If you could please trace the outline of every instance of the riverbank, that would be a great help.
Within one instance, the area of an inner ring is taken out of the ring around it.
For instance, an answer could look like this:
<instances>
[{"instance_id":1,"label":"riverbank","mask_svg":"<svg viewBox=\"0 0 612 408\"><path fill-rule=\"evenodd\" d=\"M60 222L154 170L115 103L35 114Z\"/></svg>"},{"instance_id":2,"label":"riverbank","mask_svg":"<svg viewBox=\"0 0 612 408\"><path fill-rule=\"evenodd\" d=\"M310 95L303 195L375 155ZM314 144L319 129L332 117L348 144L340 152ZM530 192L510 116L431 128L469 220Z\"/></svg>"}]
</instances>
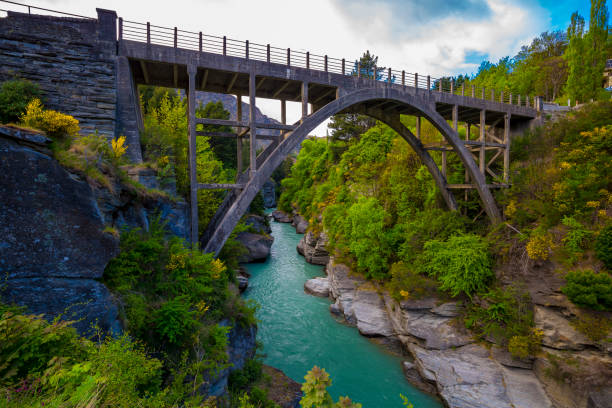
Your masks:
<instances>
[{"instance_id":1,"label":"riverbank","mask_svg":"<svg viewBox=\"0 0 612 408\"><path fill-rule=\"evenodd\" d=\"M326 368L333 380L333 385L328 389L335 399L342 395L347 395L367 408L401 407L402 403L399 394L403 394L418 408L442 408L442 403L407 383L402 372L402 358L389 352L365 337L359 336L355 328L340 323L329 312L330 303L328 299L313 297L303 292L304 281L325 274L322 267L306 263L296 252L295 248L302 236L297 234L290 225L271 222L273 241L270 258L264 262L244 265L251 276L245 298L257 300L261 307L257 314L259 322L258 339L263 345L264 363L279 369L295 381L302 382L306 372L316 365Z\"/></svg>"},{"instance_id":2,"label":"riverbank","mask_svg":"<svg viewBox=\"0 0 612 408\"><path fill-rule=\"evenodd\" d=\"M400 344L410 357L404 364L404 372L408 381L423 391L438 395L448 407L459 408L475 406L484 407L606 407L609 395L604 391L586 398L571 395L571 386L555 379L564 375L560 367L552 367L545 362L551 357L576 359L590 365L604 367L610 362L609 355L596 350L596 345L577 332L550 304L542 304L543 294L536 303L536 326L543 331L544 354L534 359L515 359L505 350L492 343L476 341L459 320L461 304L430 297L413 300L396 301L381 287L351 272L349 268L330 257L325 248L327 238L324 233L317 235L309 231L302 238L295 248L310 263L325 264L326 277L317 277L306 282L304 289L306 293L331 299L330 312L342 318L346 323L356 326L361 334L387 344ZM277 211L273 218L297 226L303 218L298 215L291 216Z\"/></svg>"}]
</instances>

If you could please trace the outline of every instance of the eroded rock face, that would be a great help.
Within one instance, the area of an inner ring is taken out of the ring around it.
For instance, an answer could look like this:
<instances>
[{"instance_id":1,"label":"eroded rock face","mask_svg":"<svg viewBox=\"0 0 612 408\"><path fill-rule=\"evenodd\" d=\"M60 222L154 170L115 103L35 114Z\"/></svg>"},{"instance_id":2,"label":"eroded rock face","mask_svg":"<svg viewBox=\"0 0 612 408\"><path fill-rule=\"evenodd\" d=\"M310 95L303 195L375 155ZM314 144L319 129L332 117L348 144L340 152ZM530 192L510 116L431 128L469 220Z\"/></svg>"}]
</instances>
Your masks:
<instances>
[{"instance_id":1,"label":"eroded rock face","mask_svg":"<svg viewBox=\"0 0 612 408\"><path fill-rule=\"evenodd\" d=\"M272 217L273 217L275 221L285 223L291 223L293 220L291 216L280 210L274 210L276 211L272 212Z\"/></svg>"},{"instance_id":2,"label":"eroded rock face","mask_svg":"<svg viewBox=\"0 0 612 408\"><path fill-rule=\"evenodd\" d=\"M272 179L268 179L264 184L262 188L261 192L263 199L265 208L274 208L276 205L276 199L275 184Z\"/></svg>"},{"instance_id":3,"label":"eroded rock face","mask_svg":"<svg viewBox=\"0 0 612 408\"><path fill-rule=\"evenodd\" d=\"M251 214L246 217L244 222L252 228L258 233L263 234L269 234L272 232L269 223L263 216Z\"/></svg>"},{"instance_id":4,"label":"eroded rock face","mask_svg":"<svg viewBox=\"0 0 612 408\"><path fill-rule=\"evenodd\" d=\"M255 262L263 262L269 256L271 247L274 240L274 237L247 232L241 232L236 236L236 240L242 244L246 248L248 252L239 258L241 263Z\"/></svg>"},{"instance_id":5,"label":"eroded rock face","mask_svg":"<svg viewBox=\"0 0 612 408\"><path fill-rule=\"evenodd\" d=\"M552 408L553 406L534 374L529 370L506 368L490 358L488 350L483 347L475 345L464 346L456 349L438 350L430 350L411 344L409 348L415 359L415 366L425 380L435 383L439 394L450 408Z\"/></svg>"},{"instance_id":6,"label":"eroded rock face","mask_svg":"<svg viewBox=\"0 0 612 408\"><path fill-rule=\"evenodd\" d=\"M118 253L118 240L111 235L104 232L103 218L91 187L84 181L66 171L51 157L31 147L21 145L16 140L0 139L0 274L7 277L4 290L0 292L5 302L14 303L26 307L30 313L43 314L50 320L59 315L65 319L79 321L74 325L81 334L93 334L92 325L97 324L102 330L120 332L115 301L104 285L94 279L102 278L107 262Z\"/></svg>"},{"instance_id":7,"label":"eroded rock face","mask_svg":"<svg viewBox=\"0 0 612 408\"><path fill-rule=\"evenodd\" d=\"M20 145L15 142L0 138L0 235L0 247L3 254L0 258L0 271L10 279L20 279L28 277L101 278L107 263L118 252L118 241L110 235L103 232L105 226L99 209L90 186L67 172L56 160L31 148Z\"/></svg>"},{"instance_id":8,"label":"eroded rock face","mask_svg":"<svg viewBox=\"0 0 612 408\"><path fill-rule=\"evenodd\" d=\"M302 237L297 246L297 252L304 256L306 261L312 264L319 265L326 265L329 261L329 254L326 247L328 240L326 233L322 233L317 237L311 230Z\"/></svg>"},{"instance_id":9,"label":"eroded rock face","mask_svg":"<svg viewBox=\"0 0 612 408\"><path fill-rule=\"evenodd\" d=\"M330 292L329 287L329 282L328 278L322 277L318 277L306 281L304 285L304 289L306 293L316 296L323 297L328 297Z\"/></svg>"},{"instance_id":10,"label":"eroded rock face","mask_svg":"<svg viewBox=\"0 0 612 408\"><path fill-rule=\"evenodd\" d=\"M542 341L543 345L556 349L567 350L582 350L587 346L592 346L595 344L581 333L577 331L570 325L569 321L550 308L536 305L534 308L534 318L536 327L542 330L544 335Z\"/></svg>"},{"instance_id":11,"label":"eroded rock face","mask_svg":"<svg viewBox=\"0 0 612 408\"><path fill-rule=\"evenodd\" d=\"M344 317L347 322L356 326L361 334L368 337L396 337L391 320L386 312L384 300L374 286L366 281L362 277L351 275L348 266L341 264L336 264L332 258L327 266L327 270L330 289L330 297L336 301L330 307L331 312Z\"/></svg>"},{"instance_id":12,"label":"eroded rock face","mask_svg":"<svg viewBox=\"0 0 612 408\"><path fill-rule=\"evenodd\" d=\"M409 339L408 342L420 341L421 345L427 348L444 350L450 348L463 346L473 342L472 338L454 322L453 316L457 313L456 303L446 303L436 307L432 298L396 303L387 293L384 298L387 312L395 330L402 338Z\"/></svg>"},{"instance_id":13,"label":"eroded rock face","mask_svg":"<svg viewBox=\"0 0 612 408\"><path fill-rule=\"evenodd\" d=\"M227 348L228 360L231 366L222 371L212 380L208 383L203 385L199 391L203 395L216 396L220 396L226 393L227 389L229 374L234 371L243 368L246 361L254 357L256 349L256 340L257 326L242 327L239 323L232 325L230 321L226 319L219 323L220 326L228 327L232 326L230 330L228 334L228 344Z\"/></svg>"},{"instance_id":14,"label":"eroded rock face","mask_svg":"<svg viewBox=\"0 0 612 408\"><path fill-rule=\"evenodd\" d=\"M20 279L7 279L2 297L5 302L19 304L27 307L29 314L43 314L49 319L62 314L64 320L70 320L74 321L73 325L79 333L89 336L96 334L96 326L104 332L119 334L122 328L118 318L118 311L115 299L103 284L92 279L70 278L35 277Z\"/></svg>"},{"instance_id":15,"label":"eroded rock face","mask_svg":"<svg viewBox=\"0 0 612 408\"><path fill-rule=\"evenodd\" d=\"M293 217L292 225L296 228L296 232L299 234L304 234L308 228L308 223L301 215L297 214Z\"/></svg>"}]
</instances>

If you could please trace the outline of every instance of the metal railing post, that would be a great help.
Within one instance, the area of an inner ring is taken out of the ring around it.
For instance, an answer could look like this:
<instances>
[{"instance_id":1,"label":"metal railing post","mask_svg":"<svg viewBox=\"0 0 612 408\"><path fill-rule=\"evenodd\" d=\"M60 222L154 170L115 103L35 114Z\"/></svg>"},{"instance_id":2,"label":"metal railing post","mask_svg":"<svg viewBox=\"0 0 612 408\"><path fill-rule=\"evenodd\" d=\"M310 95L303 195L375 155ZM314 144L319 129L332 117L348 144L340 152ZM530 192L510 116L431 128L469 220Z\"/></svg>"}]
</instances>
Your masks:
<instances>
[{"instance_id":1,"label":"metal railing post","mask_svg":"<svg viewBox=\"0 0 612 408\"><path fill-rule=\"evenodd\" d=\"M245 43L245 59L249 60L249 40L246 40Z\"/></svg>"},{"instance_id":2,"label":"metal railing post","mask_svg":"<svg viewBox=\"0 0 612 408\"><path fill-rule=\"evenodd\" d=\"M402 74L402 84L405 88L405 72L403 69Z\"/></svg>"},{"instance_id":3,"label":"metal railing post","mask_svg":"<svg viewBox=\"0 0 612 408\"><path fill-rule=\"evenodd\" d=\"M118 33L118 37L120 41L123 39L123 18L121 17L119 17L119 24Z\"/></svg>"},{"instance_id":4,"label":"metal railing post","mask_svg":"<svg viewBox=\"0 0 612 408\"><path fill-rule=\"evenodd\" d=\"M199 33L199 52L202 52L203 50L203 35L201 31Z\"/></svg>"},{"instance_id":5,"label":"metal railing post","mask_svg":"<svg viewBox=\"0 0 612 408\"><path fill-rule=\"evenodd\" d=\"M150 44L151 42L151 35L150 26L150 22L147 22L147 44Z\"/></svg>"},{"instance_id":6,"label":"metal railing post","mask_svg":"<svg viewBox=\"0 0 612 408\"><path fill-rule=\"evenodd\" d=\"M361 76L361 66L359 61L357 64L357 77L360 78Z\"/></svg>"},{"instance_id":7,"label":"metal railing post","mask_svg":"<svg viewBox=\"0 0 612 408\"><path fill-rule=\"evenodd\" d=\"M388 83L391 84L391 72L392 72L391 68L388 68Z\"/></svg>"},{"instance_id":8,"label":"metal railing post","mask_svg":"<svg viewBox=\"0 0 612 408\"><path fill-rule=\"evenodd\" d=\"M226 56L227 54L227 41L226 36L223 36L223 55Z\"/></svg>"},{"instance_id":9,"label":"metal railing post","mask_svg":"<svg viewBox=\"0 0 612 408\"><path fill-rule=\"evenodd\" d=\"M328 57L326 54L324 57L324 71L327 72L328 72Z\"/></svg>"},{"instance_id":10,"label":"metal railing post","mask_svg":"<svg viewBox=\"0 0 612 408\"><path fill-rule=\"evenodd\" d=\"M287 66L291 66L290 61L290 48L287 48Z\"/></svg>"},{"instance_id":11,"label":"metal railing post","mask_svg":"<svg viewBox=\"0 0 612 408\"><path fill-rule=\"evenodd\" d=\"M267 44L267 61L269 64L270 60L270 44Z\"/></svg>"},{"instance_id":12,"label":"metal railing post","mask_svg":"<svg viewBox=\"0 0 612 408\"><path fill-rule=\"evenodd\" d=\"M309 69L310 69L310 55L308 50L306 53L306 68Z\"/></svg>"},{"instance_id":13,"label":"metal railing post","mask_svg":"<svg viewBox=\"0 0 612 408\"><path fill-rule=\"evenodd\" d=\"M174 48L177 48L178 44L178 34L177 27L174 27Z\"/></svg>"},{"instance_id":14,"label":"metal railing post","mask_svg":"<svg viewBox=\"0 0 612 408\"><path fill-rule=\"evenodd\" d=\"M343 57L342 62L342 75L345 75L345 60Z\"/></svg>"}]
</instances>

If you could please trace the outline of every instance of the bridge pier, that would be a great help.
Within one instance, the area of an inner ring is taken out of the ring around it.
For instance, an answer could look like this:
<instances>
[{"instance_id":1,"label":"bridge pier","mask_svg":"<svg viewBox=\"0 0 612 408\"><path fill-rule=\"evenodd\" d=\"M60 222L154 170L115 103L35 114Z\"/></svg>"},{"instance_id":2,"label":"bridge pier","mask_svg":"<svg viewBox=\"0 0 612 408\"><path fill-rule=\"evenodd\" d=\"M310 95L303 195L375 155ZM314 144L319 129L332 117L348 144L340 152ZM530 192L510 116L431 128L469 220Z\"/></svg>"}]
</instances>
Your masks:
<instances>
[{"instance_id":1,"label":"bridge pier","mask_svg":"<svg viewBox=\"0 0 612 408\"><path fill-rule=\"evenodd\" d=\"M187 68L188 76L188 87L187 92L188 110L189 154L190 195L191 221L191 241L194 246L198 241L198 213L197 196L198 188L196 150L197 152L196 131L195 100L195 86L197 70L195 65L190 64Z\"/></svg>"}]
</instances>

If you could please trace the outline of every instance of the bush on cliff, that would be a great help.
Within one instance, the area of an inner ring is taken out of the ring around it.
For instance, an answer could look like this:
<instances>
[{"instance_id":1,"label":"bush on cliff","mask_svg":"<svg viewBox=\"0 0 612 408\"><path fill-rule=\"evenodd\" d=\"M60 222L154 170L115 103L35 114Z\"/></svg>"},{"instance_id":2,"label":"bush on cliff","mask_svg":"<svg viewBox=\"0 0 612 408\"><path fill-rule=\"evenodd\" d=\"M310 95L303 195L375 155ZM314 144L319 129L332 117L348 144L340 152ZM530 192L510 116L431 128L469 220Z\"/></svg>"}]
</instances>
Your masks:
<instances>
[{"instance_id":1,"label":"bush on cliff","mask_svg":"<svg viewBox=\"0 0 612 408\"><path fill-rule=\"evenodd\" d=\"M30 81L19 79L15 79L3 82L0 86L0 123L13 123L18 121L26 111L27 104L36 98L40 98L41 94L38 86Z\"/></svg>"},{"instance_id":2,"label":"bush on cliff","mask_svg":"<svg viewBox=\"0 0 612 408\"><path fill-rule=\"evenodd\" d=\"M2 363L0 367L0 406L10 408L15 407L94 406L99 407L170 406L164 399L167 391L161 389L162 366L159 360L147 356L142 347L125 336L95 342L79 337L69 323L56 320L49 323L40 316L25 315L18 309L0 305L0 355Z\"/></svg>"},{"instance_id":3,"label":"bush on cliff","mask_svg":"<svg viewBox=\"0 0 612 408\"><path fill-rule=\"evenodd\" d=\"M464 294L470 297L474 294L485 290L494 277L487 244L481 237L473 234L453 235L447 241L433 240L426 242L422 256L422 271L438 279L441 284L440 289L449 291L453 297Z\"/></svg>"},{"instance_id":4,"label":"bush on cliff","mask_svg":"<svg viewBox=\"0 0 612 408\"><path fill-rule=\"evenodd\" d=\"M567 284L562 290L573 303L583 307L595 310L599 310L612 311L612 277L608 273L604 271L597 273L592 270L576 270L568 273L565 277Z\"/></svg>"},{"instance_id":5,"label":"bush on cliff","mask_svg":"<svg viewBox=\"0 0 612 408\"><path fill-rule=\"evenodd\" d=\"M74 137L78 133L80 129L78 124L78 120L71 116L52 110L44 109L40 100L36 98L28 103L25 114L20 118L23 125L44 131L47 135L55 140L69 140Z\"/></svg>"}]
</instances>

